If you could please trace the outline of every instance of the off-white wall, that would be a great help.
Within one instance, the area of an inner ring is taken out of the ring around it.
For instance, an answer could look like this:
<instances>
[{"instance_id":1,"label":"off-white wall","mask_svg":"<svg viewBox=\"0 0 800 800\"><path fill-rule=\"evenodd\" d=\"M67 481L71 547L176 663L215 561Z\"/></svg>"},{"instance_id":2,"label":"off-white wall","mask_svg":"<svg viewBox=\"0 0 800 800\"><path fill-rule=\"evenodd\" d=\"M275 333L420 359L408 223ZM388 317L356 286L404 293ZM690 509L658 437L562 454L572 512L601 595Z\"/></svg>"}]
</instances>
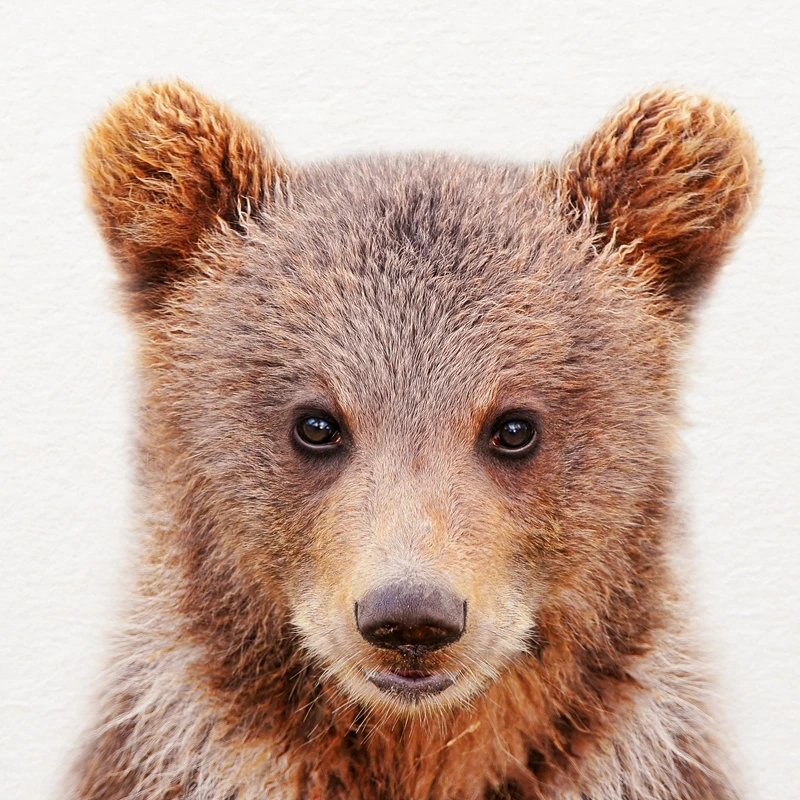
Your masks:
<instances>
[{"instance_id":1,"label":"off-white wall","mask_svg":"<svg viewBox=\"0 0 800 800\"><path fill-rule=\"evenodd\" d=\"M0 775L3 796L25 800L49 796L83 723L119 599L130 541L131 337L114 307L111 265L84 206L78 170L81 137L90 121L127 86L146 77L185 76L268 127L291 158L306 160L357 151L435 148L527 160L557 156L628 93L659 81L714 91L734 104L753 129L767 175L760 208L704 312L687 383L687 493L695 529L696 584L731 721L753 797L776 800L798 797L800 692L795 674L800 653L798 565L800 559L798 310L800 299L797 234L800 175L800 16L792 0L768 3L629 0L625 2L344 2L115 2L7 2L0 11L2 191L0 199L2 368L1 630Z\"/></svg>"}]
</instances>

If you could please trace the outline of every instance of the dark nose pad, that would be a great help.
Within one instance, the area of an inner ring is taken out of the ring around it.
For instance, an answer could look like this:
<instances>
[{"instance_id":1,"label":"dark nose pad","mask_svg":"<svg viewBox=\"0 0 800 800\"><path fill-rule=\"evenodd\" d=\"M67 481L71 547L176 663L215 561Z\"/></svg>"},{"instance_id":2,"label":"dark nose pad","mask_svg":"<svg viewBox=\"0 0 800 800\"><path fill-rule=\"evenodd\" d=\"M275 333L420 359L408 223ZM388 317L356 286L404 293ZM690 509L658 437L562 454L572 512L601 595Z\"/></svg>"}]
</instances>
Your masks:
<instances>
[{"instance_id":1,"label":"dark nose pad","mask_svg":"<svg viewBox=\"0 0 800 800\"><path fill-rule=\"evenodd\" d=\"M363 638L371 644L378 647L397 650L405 655L416 655L441 648L456 641L463 635L466 625L466 601L438 587L403 583L390 585L370 592L360 601L355 604L356 624Z\"/></svg>"}]
</instances>

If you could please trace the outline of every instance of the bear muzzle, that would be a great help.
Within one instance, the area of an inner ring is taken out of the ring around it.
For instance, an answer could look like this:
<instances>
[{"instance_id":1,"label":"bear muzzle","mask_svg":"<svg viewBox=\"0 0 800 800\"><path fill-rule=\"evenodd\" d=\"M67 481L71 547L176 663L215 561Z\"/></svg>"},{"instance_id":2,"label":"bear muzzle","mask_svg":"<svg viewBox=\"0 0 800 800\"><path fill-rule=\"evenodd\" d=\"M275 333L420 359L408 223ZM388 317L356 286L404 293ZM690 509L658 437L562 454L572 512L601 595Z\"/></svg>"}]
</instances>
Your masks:
<instances>
[{"instance_id":1,"label":"bear muzzle","mask_svg":"<svg viewBox=\"0 0 800 800\"><path fill-rule=\"evenodd\" d=\"M354 604L356 626L361 636L372 646L397 653L401 659L402 668L369 671L366 678L382 691L404 695L434 694L442 691L454 683L455 677L443 672L432 672L426 669L422 661L426 654L447 647L460 639L466 630L467 618L467 601L440 586L408 583L395 583L371 591Z\"/></svg>"}]
</instances>

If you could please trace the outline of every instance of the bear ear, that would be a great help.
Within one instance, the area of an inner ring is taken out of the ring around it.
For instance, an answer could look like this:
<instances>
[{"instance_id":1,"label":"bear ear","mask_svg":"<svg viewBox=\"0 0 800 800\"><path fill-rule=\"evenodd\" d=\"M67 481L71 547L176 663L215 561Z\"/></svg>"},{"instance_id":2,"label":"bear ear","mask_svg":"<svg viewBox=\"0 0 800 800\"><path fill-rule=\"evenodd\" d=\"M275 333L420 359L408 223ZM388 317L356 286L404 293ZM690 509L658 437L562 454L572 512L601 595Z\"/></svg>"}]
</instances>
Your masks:
<instances>
[{"instance_id":1,"label":"bear ear","mask_svg":"<svg viewBox=\"0 0 800 800\"><path fill-rule=\"evenodd\" d=\"M239 229L250 213L257 210L283 175L284 167L256 129L221 105L181 81L148 84L134 89L109 109L92 130L85 145L84 168L89 190L89 201L131 290L134 308L149 309L159 304L172 284L191 269L191 259L205 233L223 222Z\"/></svg>"},{"instance_id":2,"label":"bear ear","mask_svg":"<svg viewBox=\"0 0 800 800\"><path fill-rule=\"evenodd\" d=\"M753 141L730 108L707 98L676 90L656 89L631 99L606 121L583 145L565 159L560 172L561 186L574 213L594 226L602 244L625 248L626 265L633 278L646 282L667 301L671 312L687 312L719 268L750 211L758 189L760 173Z\"/></svg>"}]
</instances>

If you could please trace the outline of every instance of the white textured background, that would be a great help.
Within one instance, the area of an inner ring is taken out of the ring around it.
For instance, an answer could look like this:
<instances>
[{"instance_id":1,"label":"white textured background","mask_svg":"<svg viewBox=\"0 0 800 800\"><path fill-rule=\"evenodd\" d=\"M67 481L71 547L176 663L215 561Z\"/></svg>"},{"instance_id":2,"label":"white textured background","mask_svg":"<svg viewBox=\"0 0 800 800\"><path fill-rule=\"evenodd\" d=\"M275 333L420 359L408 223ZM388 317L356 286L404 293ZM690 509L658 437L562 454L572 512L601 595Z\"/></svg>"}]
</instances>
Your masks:
<instances>
[{"instance_id":1,"label":"white textured background","mask_svg":"<svg viewBox=\"0 0 800 800\"><path fill-rule=\"evenodd\" d=\"M735 104L756 135L766 172L762 203L703 313L687 383L687 496L695 531L695 582L723 697L753 799L800 798L800 680L796 675L800 653L800 472L799 355L800 19L795 2L599 2L298 2L5 2L0 5L0 176L0 346L3 350L0 500L0 790L5 798L55 798L57 778L84 722L124 579L130 527L131 337L114 307L112 268L83 204L78 165L81 137L92 119L130 84L147 77L184 76L268 127L289 157L306 160L358 151L434 148L526 160L557 156L628 94L656 82L673 82L712 91Z\"/></svg>"}]
</instances>

